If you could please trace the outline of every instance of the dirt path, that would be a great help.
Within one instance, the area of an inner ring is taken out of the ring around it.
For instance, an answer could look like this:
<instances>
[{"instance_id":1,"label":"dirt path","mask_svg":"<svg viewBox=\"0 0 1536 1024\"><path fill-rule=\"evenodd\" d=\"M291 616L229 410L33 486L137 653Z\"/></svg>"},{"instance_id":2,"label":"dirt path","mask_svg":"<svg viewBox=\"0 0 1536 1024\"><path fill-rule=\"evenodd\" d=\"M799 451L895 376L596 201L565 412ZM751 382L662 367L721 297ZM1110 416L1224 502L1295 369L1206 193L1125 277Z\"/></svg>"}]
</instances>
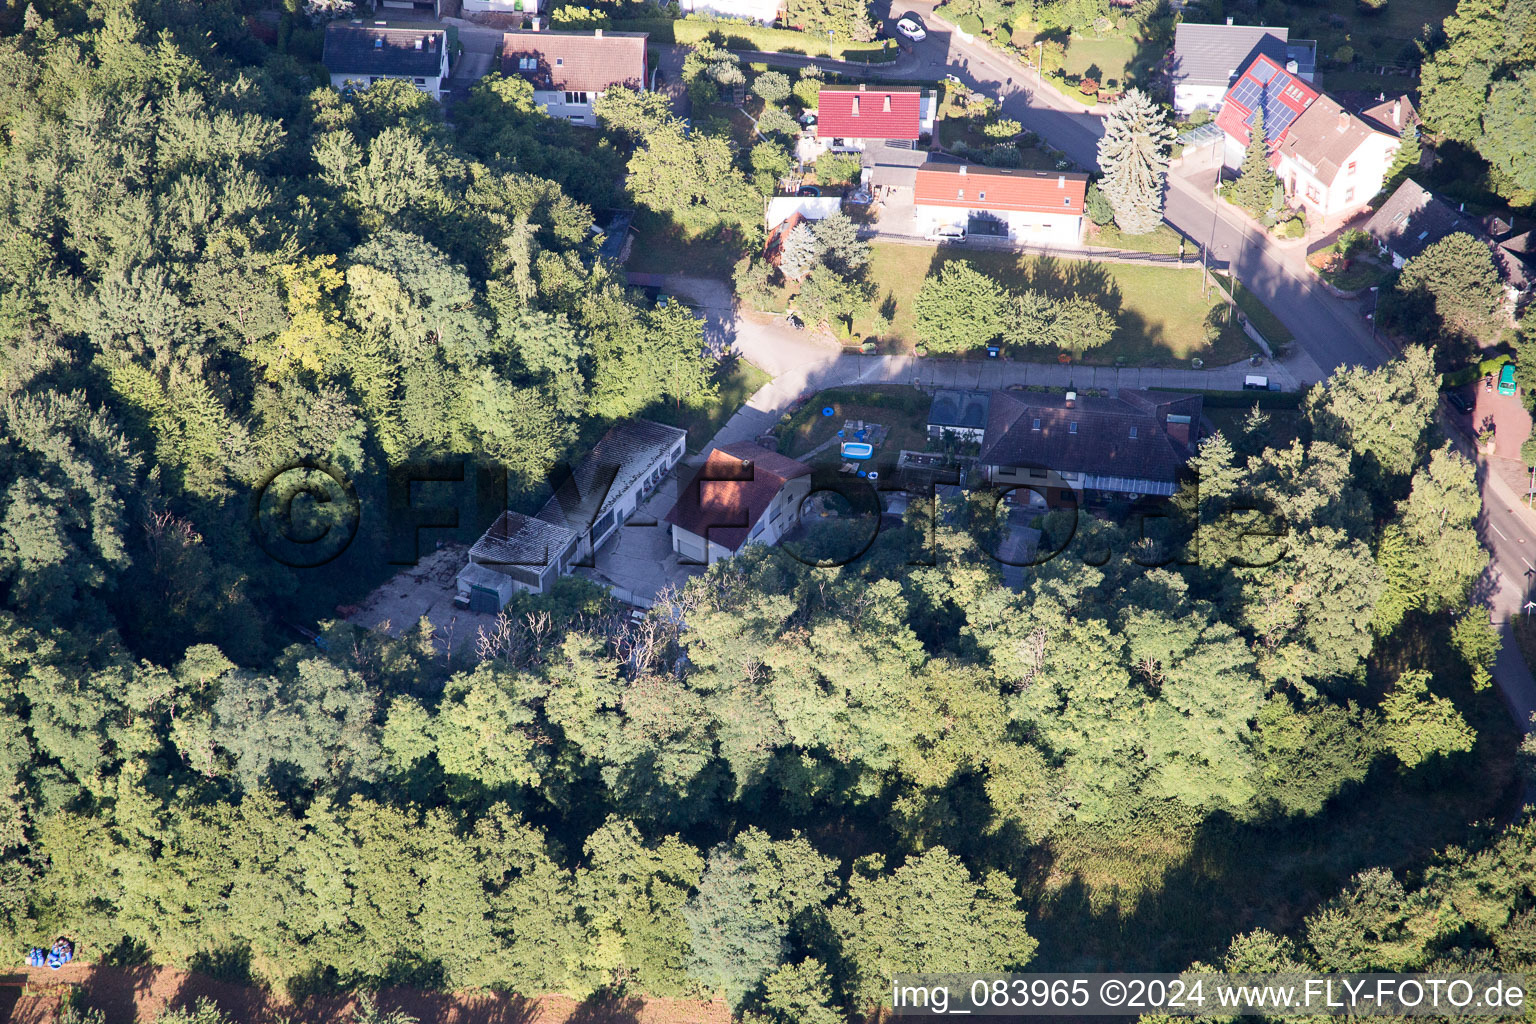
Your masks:
<instances>
[{"instance_id":1,"label":"dirt path","mask_svg":"<svg viewBox=\"0 0 1536 1024\"><path fill-rule=\"evenodd\" d=\"M168 1010L192 1005L199 997L208 997L239 1024L275 1024L283 1019L298 1024L329 1024L350 1020L352 997L313 998L298 1006L262 989L218 981L200 974L163 967L113 968L76 963L55 972L40 968L18 972L14 977L26 976L26 989L11 1013L11 1024L51 1024L71 990L80 990L87 1005L104 1011L108 1024L132 1024L152 1021ZM675 999L625 999L581 1002L559 995L531 997L495 992L436 993L400 988L379 993L380 1010L404 1009L424 1024L730 1024L729 1009L722 1003Z\"/></svg>"}]
</instances>

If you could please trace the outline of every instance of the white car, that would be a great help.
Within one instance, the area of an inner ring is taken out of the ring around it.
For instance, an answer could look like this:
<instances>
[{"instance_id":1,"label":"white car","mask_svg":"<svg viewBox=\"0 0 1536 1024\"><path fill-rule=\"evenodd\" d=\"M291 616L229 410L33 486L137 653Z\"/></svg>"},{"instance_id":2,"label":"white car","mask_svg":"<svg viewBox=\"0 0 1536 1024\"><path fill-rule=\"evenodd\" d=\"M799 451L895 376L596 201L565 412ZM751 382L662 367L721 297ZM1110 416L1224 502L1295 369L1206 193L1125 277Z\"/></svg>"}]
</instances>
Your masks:
<instances>
[{"instance_id":1,"label":"white car","mask_svg":"<svg viewBox=\"0 0 1536 1024\"><path fill-rule=\"evenodd\" d=\"M926 31L922 24L909 15L900 19L897 24L897 31L903 36L914 42L926 39Z\"/></svg>"}]
</instances>

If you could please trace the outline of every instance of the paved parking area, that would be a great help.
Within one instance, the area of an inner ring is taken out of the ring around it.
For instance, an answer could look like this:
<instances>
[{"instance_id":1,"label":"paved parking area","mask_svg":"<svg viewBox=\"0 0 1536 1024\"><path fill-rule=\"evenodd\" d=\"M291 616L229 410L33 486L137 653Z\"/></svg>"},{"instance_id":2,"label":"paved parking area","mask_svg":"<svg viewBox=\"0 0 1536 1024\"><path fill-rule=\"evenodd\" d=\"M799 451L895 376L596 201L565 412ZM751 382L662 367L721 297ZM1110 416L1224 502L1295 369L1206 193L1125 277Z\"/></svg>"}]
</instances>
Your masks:
<instances>
[{"instance_id":1,"label":"paved parking area","mask_svg":"<svg viewBox=\"0 0 1536 1024\"><path fill-rule=\"evenodd\" d=\"M575 568L575 573L609 587L620 600L643 607L653 604L659 591L669 588L681 589L689 577L705 571L703 566L682 564L672 550L669 529L663 518L675 505L681 486L693 476L698 460L691 463L684 461L662 480L653 494L595 555L594 566Z\"/></svg>"},{"instance_id":2,"label":"paved parking area","mask_svg":"<svg viewBox=\"0 0 1536 1024\"><path fill-rule=\"evenodd\" d=\"M1494 429L1497 457L1521 461L1521 447L1531 434L1532 427L1531 418L1518 395L1498 395L1496 388L1489 389L1480 381L1475 386L1475 405L1472 416L1474 434L1491 425Z\"/></svg>"}]
</instances>

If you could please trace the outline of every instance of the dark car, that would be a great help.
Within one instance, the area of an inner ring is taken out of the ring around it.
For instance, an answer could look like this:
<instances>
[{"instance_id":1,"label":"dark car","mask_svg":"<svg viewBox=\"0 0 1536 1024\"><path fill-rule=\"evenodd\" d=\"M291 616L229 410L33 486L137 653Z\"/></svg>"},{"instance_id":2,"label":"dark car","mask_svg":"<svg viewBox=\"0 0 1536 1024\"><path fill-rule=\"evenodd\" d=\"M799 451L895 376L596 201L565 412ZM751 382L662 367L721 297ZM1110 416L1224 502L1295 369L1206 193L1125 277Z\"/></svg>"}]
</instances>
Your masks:
<instances>
[{"instance_id":1,"label":"dark car","mask_svg":"<svg viewBox=\"0 0 1536 1024\"><path fill-rule=\"evenodd\" d=\"M1473 401L1461 390L1445 392L1445 398L1454 409L1463 414L1471 414L1473 407Z\"/></svg>"}]
</instances>

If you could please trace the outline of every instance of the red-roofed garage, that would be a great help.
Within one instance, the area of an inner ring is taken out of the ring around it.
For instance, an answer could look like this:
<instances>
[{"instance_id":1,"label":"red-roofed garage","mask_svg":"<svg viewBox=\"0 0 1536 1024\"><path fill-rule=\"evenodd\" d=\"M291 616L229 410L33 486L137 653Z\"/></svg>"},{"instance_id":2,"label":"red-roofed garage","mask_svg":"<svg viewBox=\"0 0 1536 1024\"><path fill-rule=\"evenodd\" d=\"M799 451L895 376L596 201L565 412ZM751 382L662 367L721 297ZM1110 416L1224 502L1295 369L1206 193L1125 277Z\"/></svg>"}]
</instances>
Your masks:
<instances>
[{"instance_id":1,"label":"red-roofed garage","mask_svg":"<svg viewBox=\"0 0 1536 1024\"><path fill-rule=\"evenodd\" d=\"M943 227L964 227L973 235L995 235L1013 241L1073 245L1081 239L1085 195L1088 178L1086 174L992 168L965 164L929 163L917 169L914 198L917 234L930 237Z\"/></svg>"}]
</instances>

